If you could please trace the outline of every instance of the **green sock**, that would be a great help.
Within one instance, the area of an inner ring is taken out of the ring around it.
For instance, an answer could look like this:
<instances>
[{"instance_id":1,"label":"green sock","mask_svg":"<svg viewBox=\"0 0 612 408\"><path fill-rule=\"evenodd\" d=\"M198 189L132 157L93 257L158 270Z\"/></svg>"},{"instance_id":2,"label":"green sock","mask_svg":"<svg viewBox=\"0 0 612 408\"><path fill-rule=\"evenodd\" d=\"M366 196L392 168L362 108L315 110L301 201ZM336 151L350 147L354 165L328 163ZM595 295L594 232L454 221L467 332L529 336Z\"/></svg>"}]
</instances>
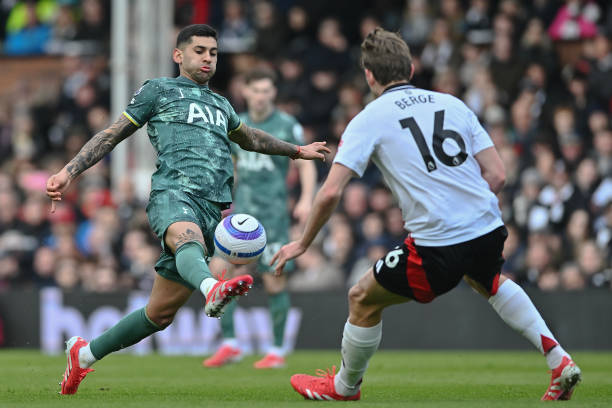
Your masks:
<instances>
[{"instance_id":1,"label":"green sock","mask_svg":"<svg viewBox=\"0 0 612 408\"><path fill-rule=\"evenodd\" d=\"M200 285L205 278L212 278L212 275L204 258L204 249L200 243L195 241L191 241L181 246L176 250L175 257L176 266L179 274L183 279L191 284L196 290L200 290Z\"/></svg>"},{"instance_id":2,"label":"green sock","mask_svg":"<svg viewBox=\"0 0 612 408\"><path fill-rule=\"evenodd\" d=\"M277 347L282 347L284 335L285 326L290 306L290 300L288 291L284 291L279 293L269 296L269 307L272 320L274 337L274 345Z\"/></svg>"},{"instance_id":3,"label":"green sock","mask_svg":"<svg viewBox=\"0 0 612 408\"><path fill-rule=\"evenodd\" d=\"M156 332L162 330L146 316L145 308L141 308L131 313L124 317L116 324L101 335L90 342L90 349L95 358L99 360L108 354L130 346L134 344Z\"/></svg>"},{"instance_id":4,"label":"green sock","mask_svg":"<svg viewBox=\"0 0 612 408\"><path fill-rule=\"evenodd\" d=\"M234 319L234 311L237 305L237 301L235 300L230 303L230 304L226 306L224 313L221 319L222 338L227 339L235 338Z\"/></svg>"}]
</instances>

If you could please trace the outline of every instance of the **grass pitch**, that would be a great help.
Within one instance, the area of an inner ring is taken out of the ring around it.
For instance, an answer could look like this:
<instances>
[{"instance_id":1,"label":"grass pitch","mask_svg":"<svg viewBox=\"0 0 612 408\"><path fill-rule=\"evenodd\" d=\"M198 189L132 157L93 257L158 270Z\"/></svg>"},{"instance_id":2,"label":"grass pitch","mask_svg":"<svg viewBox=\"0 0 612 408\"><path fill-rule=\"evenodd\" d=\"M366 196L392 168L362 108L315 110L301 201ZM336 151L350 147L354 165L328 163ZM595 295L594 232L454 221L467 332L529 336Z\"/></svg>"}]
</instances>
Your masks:
<instances>
[{"instance_id":1,"label":"grass pitch","mask_svg":"<svg viewBox=\"0 0 612 408\"><path fill-rule=\"evenodd\" d=\"M207 369L201 366L202 358L189 356L134 356L126 354L111 355L93 367L97 370L87 376L75 396L58 396L58 383L65 366L65 358L61 356L47 356L34 351L2 350L0 354L0 407L118 407L122 408L141 407L297 407L344 404L355 407L543 407L540 399L550 380L544 360L536 352L408 351L380 351L374 357L364 380L361 401L343 403L306 401L291 388L288 378L295 373L314 373L315 369L328 367L339 362L339 351L300 351L290 356L286 369L263 371L252 368L255 357L246 358L238 364L218 369ZM577 352L572 355L583 370L583 382L577 389L571 402L562 402L563 406L591 407L612 407L612 353Z\"/></svg>"}]
</instances>

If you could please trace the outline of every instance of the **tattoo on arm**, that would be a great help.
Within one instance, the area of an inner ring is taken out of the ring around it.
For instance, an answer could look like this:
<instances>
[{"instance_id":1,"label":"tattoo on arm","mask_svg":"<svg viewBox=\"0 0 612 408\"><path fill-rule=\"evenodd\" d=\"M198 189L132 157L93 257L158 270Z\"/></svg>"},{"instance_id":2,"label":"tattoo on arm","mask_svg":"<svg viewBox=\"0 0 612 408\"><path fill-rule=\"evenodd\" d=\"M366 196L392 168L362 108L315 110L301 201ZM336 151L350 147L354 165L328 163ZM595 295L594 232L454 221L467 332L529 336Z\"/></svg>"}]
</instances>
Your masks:
<instances>
[{"instance_id":1,"label":"tattoo on arm","mask_svg":"<svg viewBox=\"0 0 612 408\"><path fill-rule=\"evenodd\" d=\"M292 156L297 153L297 149L296 145L283 141L261 130L245 125L243 125L238 131L230 135L230 139L240 145L244 150L251 151L273 155Z\"/></svg>"},{"instance_id":2,"label":"tattoo on arm","mask_svg":"<svg viewBox=\"0 0 612 408\"><path fill-rule=\"evenodd\" d=\"M207 256L208 251L207 251L203 236L201 232L197 231L187 228L185 232L180 233L174 240L175 248L175 253L183 245L189 242L197 241L197 242L201 243Z\"/></svg>"},{"instance_id":3,"label":"tattoo on arm","mask_svg":"<svg viewBox=\"0 0 612 408\"><path fill-rule=\"evenodd\" d=\"M135 132L138 128L123 115L119 119L108 128L94 135L82 148L79 152L67 165L66 169L73 179L81 173L92 166L108 153L120 142Z\"/></svg>"}]
</instances>

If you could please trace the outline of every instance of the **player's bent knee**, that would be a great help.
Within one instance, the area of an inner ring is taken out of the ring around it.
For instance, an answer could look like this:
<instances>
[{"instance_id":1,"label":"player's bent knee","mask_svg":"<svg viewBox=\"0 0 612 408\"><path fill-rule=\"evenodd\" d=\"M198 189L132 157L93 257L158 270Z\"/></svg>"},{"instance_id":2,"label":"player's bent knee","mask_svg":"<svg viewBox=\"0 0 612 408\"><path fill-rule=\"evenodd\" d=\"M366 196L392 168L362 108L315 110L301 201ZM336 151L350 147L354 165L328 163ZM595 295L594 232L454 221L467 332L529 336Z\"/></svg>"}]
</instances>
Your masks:
<instances>
[{"instance_id":1,"label":"player's bent knee","mask_svg":"<svg viewBox=\"0 0 612 408\"><path fill-rule=\"evenodd\" d=\"M358 284L354 284L350 289L348 293L348 296L349 304L354 305L356 305L363 304L367 296L367 295L366 291Z\"/></svg>"},{"instance_id":2,"label":"player's bent knee","mask_svg":"<svg viewBox=\"0 0 612 408\"><path fill-rule=\"evenodd\" d=\"M175 313L160 313L152 312L150 315L147 313L150 320L154 323L162 330L166 328L173 322L175 315Z\"/></svg>"}]
</instances>

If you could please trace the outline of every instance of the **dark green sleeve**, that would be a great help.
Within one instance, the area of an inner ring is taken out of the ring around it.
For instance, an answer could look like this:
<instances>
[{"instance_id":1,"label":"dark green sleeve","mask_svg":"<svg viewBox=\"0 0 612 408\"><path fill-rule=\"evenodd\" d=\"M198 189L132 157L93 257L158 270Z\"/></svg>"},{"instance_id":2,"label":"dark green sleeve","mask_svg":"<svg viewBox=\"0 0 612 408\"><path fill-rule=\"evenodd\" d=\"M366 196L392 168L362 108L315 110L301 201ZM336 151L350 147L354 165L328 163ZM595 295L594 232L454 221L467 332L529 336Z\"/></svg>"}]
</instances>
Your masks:
<instances>
[{"instance_id":1,"label":"dark green sleeve","mask_svg":"<svg viewBox=\"0 0 612 408\"><path fill-rule=\"evenodd\" d=\"M156 83L151 81L145 81L143 85L134 94L130 102L124 112L124 115L133 123L138 127L142 126L153 116L157 97L158 95Z\"/></svg>"}]
</instances>

